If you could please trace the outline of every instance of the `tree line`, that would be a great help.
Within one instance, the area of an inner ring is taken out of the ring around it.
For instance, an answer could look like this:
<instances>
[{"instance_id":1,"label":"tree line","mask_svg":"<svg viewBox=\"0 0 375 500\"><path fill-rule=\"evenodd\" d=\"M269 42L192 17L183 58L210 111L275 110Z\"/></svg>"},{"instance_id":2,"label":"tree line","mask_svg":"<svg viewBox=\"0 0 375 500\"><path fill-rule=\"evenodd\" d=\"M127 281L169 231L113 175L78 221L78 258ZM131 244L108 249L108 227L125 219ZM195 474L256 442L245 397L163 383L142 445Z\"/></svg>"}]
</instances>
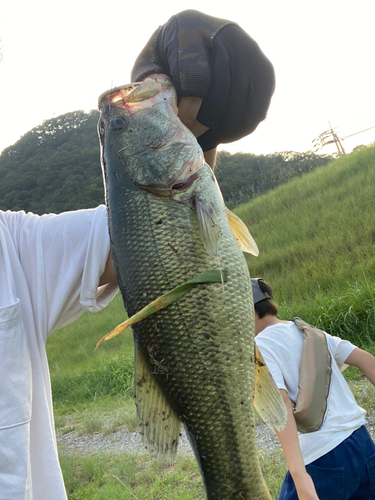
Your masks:
<instances>
[{"instance_id":1,"label":"tree line","mask_svg":"<svg viewBox=\"0 0 375 500\"><path fill-rule=\"evenodd\" d=\"M0 210L24 210L39 214L46 213L59 213L63 211L94 207L104 202L104 192L100 162L99 143L96 130L99 114L96 110L87 113L80 111L71 112L45 121L25 134L13 145L5 149L0 156ZM231 208L280 185L294 177L310 171L333 160L333 156L317 155L311 152L304 153L286 152L258 156L248 153L231 154L222 150L218 154L216 174L226 203Z\"/></svg>"}]
</instances>

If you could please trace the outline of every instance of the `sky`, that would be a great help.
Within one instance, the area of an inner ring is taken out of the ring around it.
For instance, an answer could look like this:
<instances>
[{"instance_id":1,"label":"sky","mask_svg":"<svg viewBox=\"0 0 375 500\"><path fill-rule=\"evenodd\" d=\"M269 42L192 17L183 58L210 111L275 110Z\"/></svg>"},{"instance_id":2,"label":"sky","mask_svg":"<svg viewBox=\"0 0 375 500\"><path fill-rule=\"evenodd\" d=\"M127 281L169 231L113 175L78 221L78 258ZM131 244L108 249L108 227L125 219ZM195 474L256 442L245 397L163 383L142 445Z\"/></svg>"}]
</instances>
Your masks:
<instances>
[{"instance_id":1,"label":"sky","mask_svg":"<svg viewBox=\"0 0 375 500\"><path fill-rule=\"evenodd\" d=\"M274 65L276 76L276 88L267 117L249 137L218 147L232 153L239 152L265 154L283 151L305 152L313 149L313 140L332 126L342 140L345 151L349 152L358 145L375 142L375 113L375 33L374 26L375 0L316 0L312 2L297 0L228 1L142 0L137 2L84 0L20 0L16 2L5 0L0 5L0 33L2 52L0 67L0 152L43 121L70 111L96 109L99 95L114 86L130 83L130 73L135 59L155 29L176 13L191 8L238 23L258 44ZM334 144L324 146L319 153L333 154L337 151ZM370 127L367 133L356 133Z\"/></svg>"}]
</instances>

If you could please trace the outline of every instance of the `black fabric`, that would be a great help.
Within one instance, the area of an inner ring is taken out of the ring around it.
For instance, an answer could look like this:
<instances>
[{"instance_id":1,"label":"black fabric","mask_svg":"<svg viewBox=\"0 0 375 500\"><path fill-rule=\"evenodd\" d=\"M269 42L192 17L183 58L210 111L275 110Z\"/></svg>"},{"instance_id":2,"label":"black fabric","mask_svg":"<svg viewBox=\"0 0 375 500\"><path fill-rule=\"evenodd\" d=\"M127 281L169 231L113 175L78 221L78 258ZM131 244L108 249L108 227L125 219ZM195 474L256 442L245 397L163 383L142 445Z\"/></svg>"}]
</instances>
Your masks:
<instances>
[{"instance_id":1,"label":"black fabric","mask_svg":"<svg viewBox=\"0 0 375 500\"><path fill-rule=\"evenodd\" d=\"M187 10L173 16L162 26L156 30L136 60L131 76L132 81L139 81L152 73L165 73L169 75L177 91L178 97L194 96L201 97L203 101L197 118L199 122L210 129L197 139L205 152L220 144L235 141L253 132L266 115L275 86L275 78L273 66L253 39L236 24L226 20L217 18L192 10Z\"/></svg>"}]
</instances>

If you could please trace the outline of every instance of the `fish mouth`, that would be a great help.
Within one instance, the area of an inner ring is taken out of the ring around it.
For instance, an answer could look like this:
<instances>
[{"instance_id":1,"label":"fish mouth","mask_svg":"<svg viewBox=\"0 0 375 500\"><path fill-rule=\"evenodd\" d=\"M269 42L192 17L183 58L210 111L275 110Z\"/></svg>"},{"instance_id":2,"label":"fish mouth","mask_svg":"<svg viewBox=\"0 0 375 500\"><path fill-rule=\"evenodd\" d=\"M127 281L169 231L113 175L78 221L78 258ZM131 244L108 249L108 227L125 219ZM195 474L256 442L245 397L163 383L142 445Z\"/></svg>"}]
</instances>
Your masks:
<instances>
[{"instance_id":1,"label":"fish mouth","mask_svg":"<svg viewBox=\"0 0 375 500\"><path fill-rule=\"evenodd\" d=\"M164 94L167 94L167 99L175 95L175 90L170 78L155 78L157 79L146 78L144 81L131 83L117 87L105 92L99 96L98 103L98 109L100 110L105 106L110 107L112 106L124 109L131 113L133 113L141 109L153 106L157 100L165 99Z\"/></svg>"}]
</instances>

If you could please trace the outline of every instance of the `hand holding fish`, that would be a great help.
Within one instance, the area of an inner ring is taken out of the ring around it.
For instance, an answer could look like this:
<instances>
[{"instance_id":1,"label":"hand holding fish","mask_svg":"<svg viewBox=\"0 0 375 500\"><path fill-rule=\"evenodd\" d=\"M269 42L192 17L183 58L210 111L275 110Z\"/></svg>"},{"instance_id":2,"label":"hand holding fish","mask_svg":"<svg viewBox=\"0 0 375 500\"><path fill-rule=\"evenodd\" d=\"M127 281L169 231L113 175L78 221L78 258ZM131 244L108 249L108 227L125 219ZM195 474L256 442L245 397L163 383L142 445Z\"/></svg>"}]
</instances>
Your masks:
<instances>
[{"instance_id":1,"label":"hand holding fish","mask_svg":"<svg viewBox=\"0 0 375 500\"><path fill-rule=\"evenodd\" d=\"M154 73L165 73L170 77L177 92L179 107L183 106L183 98L198 97L197 123L205 128L204 133L197 133L186 123L196 136L204 152L212 150L220 143L228 143L239 139L253 132L266 115L274 89L274 71L272 65L252 38L236 24L230 21L213 17L194 10L187 10L173 16L163 25L156 30L138 57L132 70L131 81L140 81Z\"/></svg>"}]
</instances>

